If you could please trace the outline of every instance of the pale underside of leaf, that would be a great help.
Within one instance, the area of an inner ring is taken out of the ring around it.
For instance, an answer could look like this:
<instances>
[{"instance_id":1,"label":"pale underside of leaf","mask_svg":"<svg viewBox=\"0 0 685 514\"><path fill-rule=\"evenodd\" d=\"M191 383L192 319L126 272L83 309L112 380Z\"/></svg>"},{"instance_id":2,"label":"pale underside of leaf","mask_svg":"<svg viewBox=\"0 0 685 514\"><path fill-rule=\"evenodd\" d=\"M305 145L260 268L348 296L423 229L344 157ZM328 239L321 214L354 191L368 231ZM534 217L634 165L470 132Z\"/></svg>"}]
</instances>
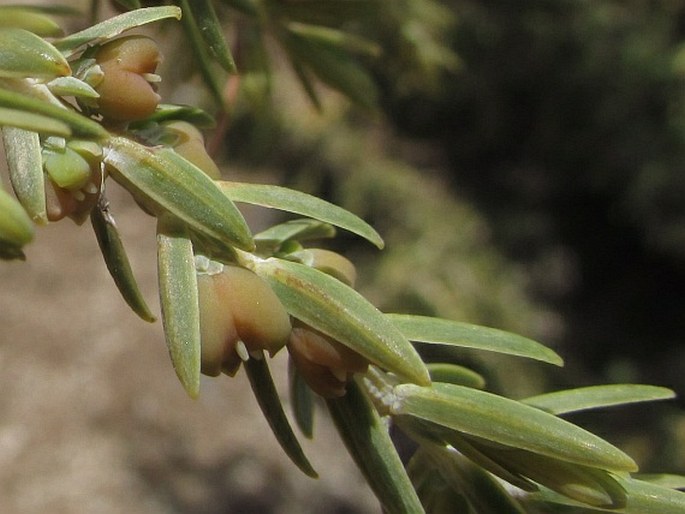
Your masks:
<instances>
[{"instance_id":1,"label":"pale underside of leaf","mask_svg":"<svg viewBox=\"0 0 685 514\"><path fill-rule=\"evenodd\" d=\"M46 209L45 181L42 163L40 140L37 133L19 128L3 127L2 133L10 179L17 198L33 221L39 224L47 224L48 220Z\"/></svg>"},{"instance_id":2,"label":"pale underside of leaf","mask_svg":"<svg viewBox=\"0 0 685 514\"><path fill-rule=\"evenodd\" d=\"M178 221L167 217L161 217L158 222L157 246L158 250L158 274L160 301L164 331L169 353L176 373L185 390L193 398L198 396L200 384L201 345L199 305L196 273L192 245L183 227L178 225Z\"/></svg>"},{"instance_id":3,"label":"pale underside of leaf","mask_svg":"<svg viewBox=\"0 0 685 514\"><path fill-rule=\"evenodd\" d=\"M410 416L397 416L392 420L402 429L423 446L439 446L445 450L451 447L485 470L524 491L532 492L538 490L537 486L529 480L503 467L474 446L470 439L458 432L425 420Z\"/></svg>"},{"instance_id":4,"label":"pale underside of leaf","mask_svg":"<svg viewBox=\"0 0 685 514\"><path fill-rule=\"evenodd\" d=\"M603 470L565 461L524 450L498 447L479 439L473 442L479 445L481 451L513 472L532 480L541 485L549 488L585 504L602 507L620 508L626 504L626 496L624 488L617 482L610 472Z\"/></svg>"}]
</instances>

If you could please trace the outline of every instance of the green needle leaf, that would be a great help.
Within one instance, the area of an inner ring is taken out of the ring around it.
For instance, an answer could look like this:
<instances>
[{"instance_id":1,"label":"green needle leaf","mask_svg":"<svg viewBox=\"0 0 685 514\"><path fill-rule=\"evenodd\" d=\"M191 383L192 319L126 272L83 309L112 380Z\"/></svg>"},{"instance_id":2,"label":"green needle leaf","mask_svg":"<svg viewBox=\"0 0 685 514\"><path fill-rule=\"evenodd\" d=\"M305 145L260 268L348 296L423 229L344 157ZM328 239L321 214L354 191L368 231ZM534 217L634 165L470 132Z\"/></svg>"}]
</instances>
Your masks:
<instances>
[{"instance_id":1,"label":"green needle leaf","mask_svg":"<svg viewBox=\"0 0 685 514\"><path fill-rule=\"evenodd\" d=\"M633 475L633 478L648 483L671 489L685 489L685 476L663 473L651 474L642 473Z\"/></svg>"},{"instance_id":2,"label":"green needle leaf","mask_svg":"<svg viewBox=\"0 0 685 514\"><path fill-rule=\"evenodd\" d=\"M62 122L69 126L75 134L88 138L94 138L101 139L109 136L108 132L98 123L70 109L61 107L33 97L5 89L0 88L0 107L5 107L42 115L52 118L57 121ZM54 122L49 129L54 129Z\"/></svg>"},{"instance_id":3,"label":"green needle leaf","mask_svg":"<svg viewBox=\"0 0 685 514\"><path fill-rule=\"evenodd\" d=\"M45 182L42 161L40 139L37 133L18 128L4 127L2 133L9 172L9 177L18 200L34 222L43 225L48 223L46 207Z\"/></svg>"},{"instance_id":4,"label":"green needle leaf","mask_svg":"<svg viewBox=\"0 0 685 514\"><path fill-rule=\"evenodd\" d=\"M0 258L22 258L23 254L20 249L32 240L34 233L34 227L29 217L19 203L4 190L0 188Z\"/></svg>"},{"instance_id":5,"label":"green needle leaf","mask_svg":"<svg viewBox=\"0 0 685 514\"><path fill-rule=\"evenodd\" d=\"M160 300L165 337L172 362L177 375L188 394L194 398L199 395L201 354L200 320L197 281L192 244L187 235L187 231L176 220L163 215L158 221L157 245L158 249L158 273Z\"/></svg>"},{"instance_id":6,"label":"green needle leaf","mask_svg":"<svg viewBox=\"0 0 685 514\"><path fill-rule=\"evenodd\" d=\"M197 3L199 0L177 0L183 10L184 15L181 21L188 41L193 51L194 57L200 72L206 84L217 103L223 107L225 103L221 86L217 77L212 68L212 60L207 49L205 38L208 34L203 33L195 17L195 13L191 5Z\"/></svg>"},{"instance_id":7,"label":"green needle leaf","mask_svg":"<svg viewBox=\"0 0 685 514\"><path fill-rule=\"evenodd\" d=\"M530 339L501 330L449 320L424 316L397 314L386 314L392 322L409 340L425 343L449 345L501 353L528 358L560 366L563 365L563 360L552 350Z\"/></svg>"},{"instance_id":8,"label":"green needle leaf","mask_svg":"<svg viewBox=\"0 0 685 514\"><path fill-rule=\"evenodd\" d=\"M110 212L106 199L101 197L97 206L92 209L90 218L97 240L107 268L123 298L136 314L142 319L149 322L154 322L155 318L146 303L140 291L114 220Z\"/></svg>"},{"instance_id":9,"label":"green needle leaf","mask_svg":"<svg viewBox=\"0 0 685 514\"><path fill-rule=\"evenodd\" d=\"M614 384L586 387L550 393L527 398L521 402L557 415L598 408L641 402L670 399L675 398L675 393L669 389L655 386L631 384Z\"/></svg>"},{"instance_id":10,"label":"green needle leaf","mask_svg":"<svg viewBox=\"0 0 685 514\"><path fill-rule=\"evenodd\" d=\"M285 414L263 353L260 358L250 357L244 364L252 389L263 413L280 445L296 466L307 475L316 479L318 475L306 457L291 427Z\"/></svg>"},{"instance_id":11,"label":"green needle leaf","mask_svg":"<svg viewBox=\"0 0 685 514\"><path fill-rule=\"evenodd\" d=\"M128 127L133 128L143 127L148 123L152 121L161 123L165 121L179 120L188 122L199 128L212 128L217 125L213 117L205 111L199 108L185 105L169 104L159 104L155 112L149 117L140 121L132 122Z\"/></svg>"},{"instance_id":12,"label":"green needle leaf","mask_svg":"<svg viewBox=\"0 0 685 514\"><path fill-rule=\"evenodd\" d=\"M225 181L220 181L219 185L223 192L235 202L247 203L294 213L316 219L342 228L365 238L379 248L383 248L383 241L379 234L369 225L361 219L347 210L308 194L280 186L242 183Z\"/></svg>"},{"instance_id":13,"label":"green needle leaf","mask_svg":"<svg viewBox=\"0 0 685 514\"><path fill-rule=\"evenodd\" d=\"M331 276L305 265L276 258L256 259L247 265L254 268L255 272L267 280L290 314L354 350L382 368L395 373L407 380L420 384L430 384L428 371L413 347L378 310L357 292Z\"/></svg>"},{"instance_id":14,"label":"green needle leaf","mask_svg":"<svg viewBox=\"0 0 685 514\"><path fill-rule=\"evenodd\" d=\"M56 151L46 148L43 149L44 167L50 178L55 184L62 188L72 190L82 188L87 183L91 176L92 172L89 162L71 148L67 147Z\"/></svg>"},{"instance_id":15,"label":"green needle leaf","mask_svg":"<svg viewBox=\"0 0 685 514\"><path fill-rule=\"evenodd\" d=\"M375 57L381 56L381 48L378 44L360 36L344 31L326 26L296 22L289 22L286 27L288 31L304 38L313 43L319 43L323 45Z\"/></svg>"},{"instance_id":16,"label":"green needle leaf","mask_svg":"<svg viewBox=\"0 0 685 514\"><path fill-rule=\"evenodd\" d=\"M314 412L314 394L290 360L289 361L288 371L289 377L289 389L292 411L298 426L301 431L306 437L311 439L313 436Z\"/></svg>"},{"instance_id":17,"label":"green needle leaf","mask_svg":"<svg viewBox=\"0 0 685 514\"><path fill-rule=\"evenodd\" d=\"M436 466L445 483L455 491L462 492L478 514L525 514L524 510L514 498L485 470L457 452L432 446L423 446L418 452L426 452L430 461Z\"/></svg>"},{"instance_id":18,"label":"green needle leaf","mask_svg":"<svg viewBox=\"0 0 685 514\"><path fill-rule=\"evenodd\" d=\"M307 71L310 71L331 88L338 90L351 100L366 108L375 108L378 98L378 93L376 85L366 70L347 49L331 44L329 40L324 42L320 37L315 38L301 32L288 31L283 34L282 42L292 60Z\"/></svg>"},{"instance_id":19,"label":"green needle leaf","mask_svg":"<svg viewBox=\"0 0 685 514\"><path fill-rule=\"evenodd\" d=\"M607 471L564 461L524 450L510 448L490 446L485 442L479 447L483 452L512 471L560 493L568 497L593 506L613 508L620 508L626 504L626 492L611 474Z\"/></svg>"},{"instance_id":20,"label":"green needle leaf","mask_svg":"<svg viewBox=\"0 0 685 514\"><path fill-rule=\"evenodd\" d=\"M72 56L81 46L97 44L114 37L126 31L154 22L170 18L181 19L181 9L175 6L162 6L138 9L121 14L61 39L57 40L54 44L66 57Z\"/></svg>"},{"instance_id":21,"label":"green needle leaf","mask_svg":"<svg viewBox=\"0 0 685 514\"><path fill-rule=\"evenodd\" d=\"M635 471L638 467L630 457L606 441L575 425L543 411L491 393L452 384L435 383L430 387L422 387L411 384L400 384L393 389L397 397L392 406L392 413L410 415L468 434L504 445L527 450L570 462L612 471Z\"/></svg>"},{"instance_id":22,"label":"green needle leaf","mask_svg":"<svg viewBox=\"0 0 685 514\"><path fill-rule=\"evenodd\" d=\"M0 107L0 126L9 127L14 127L28 131L37 132L48 135L67 137L71 135L71 131L68 125L60 121L41 115L19 110Z\"/></svg>"},{"instance_id":23,"label":"green needle leaf","mask_svg":"<svg viewBox=\"0 0 685 514\"><path fill-rule=\"evenodd\" d=\"M548 490L543 490L530 496L534 500L583 508L583 512L607 512L623 514L682 514L685 510L685 492L677 491L639 480L622 477L615 478L626 493L626 504L623 508L615 509L597 507L589 508L584 504Z\"/></svg>"},{"instance_id":24,"label":"green needle leaf","mask_svg":"<svg viewBox=\"0 0 685 514\"><path fill-rule=\"evenodd\" d=\"M294 240L300 242L312 239L333 238L337 230L330 224L307 218L290 221L273 226L255 235L255 241L260 252L269 253L276 252L285 242Z\"/></svg>"},{"instance_id":25,"label":"green needle leaf","mask_svg":"<svg viewBox=\"0 0 685 514\"><path fill-rule=\"evenodd\" d=\"M98 98L99 94L87 83L74 77L68 76L70 77L59 77L54 79L47 84L48 87L53 94L60 96L71 96L87 98Z\"/></svg>"},{"instance_id":26,"label":"green needle leaf","mask_svg":"<svg viewBox=\"0 0 685 514\"><path fill-rule=\"evenodd\" d=\"M463 366L449 363L429 363L426 364L433 382L441 382L454 384L481 389L485 386L485 380L483 376L472 370Z\"/></svg>"},{"instance_id":27,"label":"green needle leaf","mask_svg":"<svg viewBox=\"0 0 685 514\"><path fill-rule=\"evenodd\" d=\"M114 179L125 187L151 210L159 214L165 212L173 214L194 230L226 245L233 246L246 250L252 250L254 246L249 229L244 219L233 203L219 190L214 181L198 168L171 150L164 149L154 152L149 148L123 137L114 137L109 140L105 153L104 161L109 167Z\"/></svg>"},{"instance_id":28,"label":"green needle leaf","mask_svg":"<svg viewBox=\"0 0 685 514\"><path fill-rule=\"evenodd\" d=\"M196 21L197 26L206 44L214 55L221 66L229 73L236 73L237 71L235 63L223 34L223 29L212 4L211 0L191 0L188 4Z\"/></svg>"},{"instance_id":29,"label":"green needle leaf","mask_svg":"<svg viewBox=\"0 0 685 514\"><path fill-rule=\"evenodd\" d=\"M315 86L315 82L313 74L298 61L296 60L291 60L291 64L298 79L307 96L316 110L320 112L324 109L322 104Z\"/></svg>"},{"instance_id":30,"label":"green needle leaf","mask_svg":"<svg viewBox=\"0 0 685 514\"><path fill-rule=\"evenodd\" d=\"M70 75L71 71L69 64L64 57L54 46L35 34L24 29L16 28L0 28L0 77L15 78L50 78Z\"/></svg>"},{"instance_id":31,"label":"green needle leaf","mask_svg":"<svg viewBox=\"0 0 685 514\"><path fill-rule=\"evenodd\" d=\"M348 385L346 395L340 398L326 400L328 409L339 433L350 454L388 514L424 514L424 510L391 440L385 425L369 401L364 395L358 385L353 381Z\"/></svg>"},{"instance_id":32,"label":"green needle leaf","mask_svg":"<svg viewBox=\"0 0 685 514\"><path fill-rule=\"evenodd\" d=\"M453 514L457 512L471 513L472 510L461 490L456 490L448 485L446 481L423 449L419 448L414 454L407 465L407 471L426 511L432 514Z\"/></svg>"},{"instance_id":33,"label":"green needle leaf","mask_svg":"<svg viewBox=\"0 0 685 514\"><path fill-rule=\"evenodd\" d=\"M513 471L504 467L487 455L468 438L457 432L434 424L428 424L430 430L443 437L445 443L447 443L474 463L483 469L524 491L537 491L538 487L528 479ZM427 423L410 417L407 419L420 423Z\"/></svg>"},{"instance_id":34,"label":"green needle leaf","mask_svg":"<svg viewBox=\"0 0 685 514\"><path fill-rule=\"evenodd\" d=\"M9 27L25 29L39 36L57 36L62 34L62 29L53 19L38 11L37 9L30 6L0 6L0 27Z\"/></svg>"}]
</instances>

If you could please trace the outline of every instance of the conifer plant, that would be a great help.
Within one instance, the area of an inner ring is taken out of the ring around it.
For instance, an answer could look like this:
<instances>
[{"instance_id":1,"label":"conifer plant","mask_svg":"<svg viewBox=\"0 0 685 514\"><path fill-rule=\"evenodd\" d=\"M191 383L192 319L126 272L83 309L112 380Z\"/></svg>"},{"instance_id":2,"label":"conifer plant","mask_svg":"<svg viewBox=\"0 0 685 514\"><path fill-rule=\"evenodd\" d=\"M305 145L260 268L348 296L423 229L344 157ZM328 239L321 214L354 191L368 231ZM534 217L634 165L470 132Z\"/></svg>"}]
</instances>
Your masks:
<instances>
[{"instance_id":1,"label":"conifer plant","mask_svg":"<svg viewBox=\"0 0 685 514\"><path fill-rule=\"evenodd\" d=\"M38 227L69 218L80 224L90 220L105 262L124 300L141 319L152 323L156 318L139 290L106 196L110 179L129 191L145 215L156 217L159 292L163 333L177 378L191 398L200 395L200 374L225 379L243 371L276 439L296 467L313 478L318 475L299 443L299 437L313 437L314 398L321 396L348 452L354 459L385 512L393 514L448 513L522 513L563 504L588 512L665 514L685 512L684 478L672 475L641 476L633 459L608 441L564 419L567 413L615 405L672 398L672 390L654 386L617 384L553 392L517 400L486 391L483 376L457 362L425 363L417 349L422 345L462 347L561 366L563 361L553 350L525 337L460 321L380 311L355 289L355 264L321 243L342 229L382 249L384 241L374 228L352 213L319 198L281 186L225 181L205 146L203 130L213 127L213 116L196 107L165 103L160 95L158 67L165 53L153 37L140 34L152 23L183 33L220 116L230 108L223 81L242 72L224 34L232 16L242 21L234 43L250 56L249 65L268 76L270 54L262 39L266 33L276 41L313 104L320 107L318 81L368 108L376 102L374 83L358 57L377 55L379 45L347 29L380 19L398 29L424 8L437 9L432 0L398 2L341 0L180 0L169 2L118 1L116 15L65 36L57 19L83 15L66 7L0 6L0 121L11 191L0 189L0 258L21 260ZM235 204L250 204L294 214L294 218L254 234ZM270 358L280 352L288 352L291 416L286 414L270 373ZM413 441L412 453L402 461L390 431ZM454 57L445 52L424 52L424 64L448 65ZM407 38L418 57L427 41Z\"/></svg>"}]
</instances>

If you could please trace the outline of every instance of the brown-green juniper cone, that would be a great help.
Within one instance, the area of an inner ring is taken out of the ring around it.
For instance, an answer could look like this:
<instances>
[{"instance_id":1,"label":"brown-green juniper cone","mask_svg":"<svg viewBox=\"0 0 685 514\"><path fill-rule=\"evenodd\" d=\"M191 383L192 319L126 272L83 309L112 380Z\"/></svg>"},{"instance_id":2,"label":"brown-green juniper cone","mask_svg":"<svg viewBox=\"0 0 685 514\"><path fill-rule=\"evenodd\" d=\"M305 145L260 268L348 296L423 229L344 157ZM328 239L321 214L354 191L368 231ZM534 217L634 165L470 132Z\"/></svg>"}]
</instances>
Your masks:
<instances>
[{"instance_id":1,"label":"brown-green juniper cone","mask_svg":"<svg viewBox=\"0 0 685 514\"><path fill-rule=\"evenodd\" d=\"M207 375L216 376L222 372L232 375L237 371L243 359L249 358L249 352L266 351L272 356L285 346L291 331L290 317L268 284L253 272L235 265L224 265L212 262L206 271L198 272L198 289L200 308L201 346L201 372Z\"/></svg>"},{"instance_id":2,"label":"brown-green juniper cone","mask_svg":"<svg viewBox=\"0 0 685 514\"><path fill-rule=\"evenodd\" d=\"M176 152L206 173L212 179L221 179L221 172L214 161L207 152L203 135L197 127L185 121L176 120L164 124L165 130L175 136L176 140L171 145L175 152Z\"/></svg>"},{"instance_id":3,"label":"brown-green juniper cone","mask_svg":"<svg viewBox=\"0 0 685 514\"><path fill-rule=\"evenodd\" d=\"M154 73L162 58L155 41L145 36L127 36L106 43L95 53L95 58L103 73L102 81L94 87L100 96L97 101L99 113L105 118L118 121L130 121L144 119L153 113L161 100L156 91L156 84L160 77Z\"/></svg>"},{"instance_id":4,"label":"brown-green juniper cone","mask_svg":"<svg viewBox=\"0 0 685 514\"><path fill-rule=\"evenodd\" d=\"M365 373L370 362L362 356L348 347L309 327L302 325L297 325L293 328L287 347L293 363L298 371L312 390L323 397L328 398L345 396L347 383L352 377L354 373Z\"/></svg>"}]
</instances>

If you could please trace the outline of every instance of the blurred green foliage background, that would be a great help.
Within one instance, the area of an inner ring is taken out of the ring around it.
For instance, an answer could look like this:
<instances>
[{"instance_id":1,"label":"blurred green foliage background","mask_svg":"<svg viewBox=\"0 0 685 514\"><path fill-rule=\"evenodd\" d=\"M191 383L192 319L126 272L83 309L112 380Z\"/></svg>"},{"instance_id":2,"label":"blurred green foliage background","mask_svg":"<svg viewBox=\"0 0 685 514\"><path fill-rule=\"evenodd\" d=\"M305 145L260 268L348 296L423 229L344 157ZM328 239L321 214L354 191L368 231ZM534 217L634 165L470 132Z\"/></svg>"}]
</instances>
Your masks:
<instances>
[{"instance_id":1,"label":"blurred green foliage background","mask_svg":"<svg viewBox=\"0 0 685 514\"><path fill-rule=\"evenodd\" d=\"M361 266L360 289L384 310L419 312L499 327L532 336L556 348L568 361L565 370L544 370L495 361L471 363L488 375L494 388L515 397L535 391L607 382L644 382L672 387L682 396L685 392L685 177L682 170L685 153L685 3L679 1L445 0L440 3L401 1L401 8L414 9L419 25L405 24L401 33L390 31L382 19L356 29L385 49L380 58L364 57L379 85L380 116L353 108L334 94L324 94L322 114L314 114L286 66L276 66L272 103L238 102L226 134L225 165L261 170L282 183L328 198L369 219L386 238L387 249L380 253L343 234L334 244ZM685 420L673 404L596 415L582 422L603 433L617 432L644 463L682 472L685 468L682 434Z\"/></svg>"}]
</instances>

